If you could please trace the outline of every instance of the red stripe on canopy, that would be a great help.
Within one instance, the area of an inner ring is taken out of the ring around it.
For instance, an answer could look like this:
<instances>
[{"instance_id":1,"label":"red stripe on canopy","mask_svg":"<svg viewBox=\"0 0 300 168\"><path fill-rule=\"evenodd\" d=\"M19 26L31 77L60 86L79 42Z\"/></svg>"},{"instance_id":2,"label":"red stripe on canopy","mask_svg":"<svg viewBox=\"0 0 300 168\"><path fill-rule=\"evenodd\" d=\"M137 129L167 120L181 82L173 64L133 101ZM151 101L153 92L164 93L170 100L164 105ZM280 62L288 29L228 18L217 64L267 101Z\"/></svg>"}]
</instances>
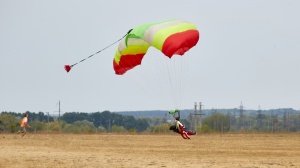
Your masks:
<instances>
[{"instance_id":1,"label":"red stripe on canopy","mask_svg":"<svg viewBox=\"0 0 300 168\"><path fill-rule=\"evenodd\" d=\"M137 54L135 55L122 55L120 58L119 64L118 64L114 61L113 60L113 65L115 72L115 74L120 75L122 75L127 71L133 68L138 65L140 65L144 55L146 54Z\"/></svg>"},{"instance_id":2,"label":"red stripe on canopy","mask_svg":"<svg viewBox=\"0 0 300 168\"><path fill-rule=\"evenodd\" d=\"M162 50L163 53L170 58L174 55L182 55L191 48L196 45L199 39L200 34L199 34L198 30L189 30L182 32L173 34L166 39L163 45Z\"/></svg>"}]
</instances>

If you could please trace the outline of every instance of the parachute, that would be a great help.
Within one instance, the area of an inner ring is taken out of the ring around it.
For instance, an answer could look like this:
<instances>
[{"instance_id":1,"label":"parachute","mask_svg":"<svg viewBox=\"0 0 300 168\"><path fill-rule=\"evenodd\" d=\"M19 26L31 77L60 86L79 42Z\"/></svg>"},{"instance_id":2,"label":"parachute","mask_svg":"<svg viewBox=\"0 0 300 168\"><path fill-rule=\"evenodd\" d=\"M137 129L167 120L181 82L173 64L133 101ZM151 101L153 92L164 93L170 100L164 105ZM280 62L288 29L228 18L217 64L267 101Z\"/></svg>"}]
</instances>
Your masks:
<instances>
[{"instance_id":1,"label":"parachute","mask_svg":"<svg viewBox=\"0 0 300 168\"><path fill-rule=\"evenodd\" d=\"M136 27L131 30L120 42L114 56L113 63L114 70L116 75L122 75L128 71L128 70L132 69L138 65L140 65L149 47L153 47L162 52L166 56L170 58L174 55L178 55L182 56L186 52L197 44L200 34L195 25L183 20L174 19L172 20L162 21L158 22L143 24Z\"/></svg>"},{"instance_id":2,"label":"parachute","mask_svg":"<svg viewBox=\"0 0 300 168\"><path fill-rule=\"evenodd\" d=\"M130 30L121 38L91 55L73 64L65 64L64 69L68 72L76 65L96 55L117 43L119 44L115 52L113 60L113 68L116 75L121 76L129 76L139 72L138 70L143 70L143 72L137 76L143 79L133 82L141 87L144 85L140 83L146 81L146 86L143 90L150 92L149 98L153 94L154 98L159 104L171 102L167 100L173 100L172 108L179 109L184 86L185 78L188 74L183 74L189 70L185 60L190 57L184 56L183 55L192 48L197 45L200 37L200 34L195 25L185 20L173 19L171 20L167 20L150 23L142 24ZM153 63L149 71L146 70L152 58L154 59ZM151 49L158 53L159 57L154 56L151 52ZM128 71L134 69L138 71L125 75ZM136 68L137 66L142 64L142 60L146 62L141 66L143 69ZM131 80L137 79L134 76ZM156 86L158 88L152 88Z\"/></svg>"},{"instance_id":3,"label":"parachute","mask_svg":"<svg viewBox=\"0 0 300 168\"><path fill-rule=\"evenodd\" d=\"M74 64L70 65L68 64L64 65L64 69L68 72L76 65L90 58L108 48L114 44L120 41L119 45L115 53L113 61L113 65L116 75L123 75L127 71L141 64L143 58L147 51L150 46L154 47L160 51L166 56L170 58L174 55L183 55L187 51L196 45L200 37L200 34L195 25L183 20L174 19L172 20L161 21L157 22L144 24L138 26L133 29L129 30L125 36L115 42L91 55Z\"/></svg>"},{"instance_id":4,"label":"parachute","mask_svg":"<svg viewBox=\"0 0 300 168\"><path fill-rule=\"evenodd\" d=\"M156 104L164 105L168 104L167 109L172 108L179 109L181 104L188 71L189 66L187 61L191 58L185 53L198 44L200 34L195 25L185 20L171 19L172 20L167 20L143 24L137 26L130 30L119 42L114 55L113 62L113 66L115 74L134 81L132 81L135 87L136 86L147 93L147 97L150 97L158 103Z\"/></svg>"}]
</instances>

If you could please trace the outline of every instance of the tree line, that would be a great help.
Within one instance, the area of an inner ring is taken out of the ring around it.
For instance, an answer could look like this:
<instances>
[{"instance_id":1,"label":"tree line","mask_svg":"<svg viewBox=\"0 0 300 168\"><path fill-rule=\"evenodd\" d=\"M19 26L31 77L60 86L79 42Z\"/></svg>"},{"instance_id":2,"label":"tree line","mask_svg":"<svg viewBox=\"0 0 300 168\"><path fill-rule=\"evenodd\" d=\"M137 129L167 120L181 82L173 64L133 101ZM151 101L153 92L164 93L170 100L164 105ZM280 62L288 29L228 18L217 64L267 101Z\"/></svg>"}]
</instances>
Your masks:
<instances>
[{"instance_id":1,"label":"tree line","mask_svg":"<svg viewBox=\"0 0 300 168\"><path fill-rule=\"evenodd\" d=\"M151 122L144 118L136 119L132 116L125 116L118 114L112 113L108 111L91 113L73 112L63 114L61 117L54 117L46 115L42 112L37 113L26 111L28 112L24 112L29 115L28 120L32 131L39 132L54 132L77 133L82 133L105 132L142 132L146 130ZM11 112L2 112L0 116L0 132L17 132L20 128L20 122L23 117L23 114Z\"/></svg>"},{"instance_id":2,"label":"tree line","mask_svg":"<svg viewBox=\"0 0 300 168\"><path fill-rule=\"evenodd\" d=\"M55 116L57 117L50 116L46 113L40 112L36 113L27 111L26 113L29 114L29 123L31 127L30 132L51 133L91 133L114 132L120 133L131 132L163 133L173 133L168 129L175 122L166 115L163 117L141 117L137 118L132 116L115 113L108 111L90 113L78 112L72 112L64 113L61 117ZM300 132L300 114L285 112L281 116L270 114L257 113L257 115L244 115L228 112L228 114L216 111L203 117L201 121L199 116L194 116L190 115L186 118L182 118L181 121L188 129L197 131L198 132L267 132ZM24 114L12 112L2 112L0 116L0 132L5 132L16 133L20 128L20 122Z\"/></svg>"},{"instance_id":3,"label":"tree line","mask_svg":"<svg viewBox=\"0 0 300 168\"><path fill-rule=\"evenodd\" d=\"M229 112L226 114L215 111L215 112L208 116L203 119L202 123L203 127L199 128L199 122L200 124L199 118L196 122L198 123L196 127L197 131L208 132L300 132L300 114L291 114L285 111L281 117L276 114L263 114L259 112L255 115L250 115L231 113Z\"/></svg>"}]
</instances>

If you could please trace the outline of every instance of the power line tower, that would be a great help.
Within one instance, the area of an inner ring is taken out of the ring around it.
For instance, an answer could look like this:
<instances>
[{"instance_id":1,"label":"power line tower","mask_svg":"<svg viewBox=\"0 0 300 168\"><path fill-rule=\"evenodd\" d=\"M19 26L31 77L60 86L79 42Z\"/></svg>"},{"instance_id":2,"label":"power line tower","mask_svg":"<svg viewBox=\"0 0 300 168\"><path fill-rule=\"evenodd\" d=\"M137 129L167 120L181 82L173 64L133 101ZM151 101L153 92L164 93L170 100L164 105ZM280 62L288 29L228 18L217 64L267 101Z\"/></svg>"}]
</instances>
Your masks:
<instances>
[{"instance_id":1,"label":"power line tower","mask_svg":"<svg viewBox=\"0 0 300 168\"><path fill-rule=\"evenodd\" d=\"M47 133L49 133L49 112L47 112L47 117L48 115L47 120Z\"/></svg>"},{"instance_id":2,"label":"power line tower","mask_svg":"<svg viewBox=\"0 0 300 168\"><path fill-rule=\"evenodd\" d=\"M289 112L285 111L284 110L283 121L283 126L285 131L289 132L290 128L290 119Z\"/></svg>"},{"instance_id":3,"label":"power line tower","mask_svg":"<svg viewBox=\"0 0 300 168\"><path fill-rule=\"evenodd\" d=\"M202 128L202 115L204 115L206 114L203 114L202 109L202 105L203 107L202 102L199 102L199 114L200 118L199 123L200 128Z\"/></svg>"},{"instance_id":4,"label":"power line tower","mask_svg":"<svg viewBox=\"0 0 300 168\"><path fill-rule=\"evenodd\" d=\"M241 105L239 107L240 116L239 121L239 130L242 128L244 128L244 107L241 101Z\"/></svg>"},{"instance_id":5,"label":"power line tower","mask_svg":"<svg viewBox=\"0 0 300 168\"><path fill-rule=\"evenodd\" d=\"M287 118L286 111L284 111L282 119L283 121L283 128L286 132L287 124Z\"/></svg>"},{"instance_id":6,"label":"power line tower","mask_svg":"<svg viewBox=\"0 0 300 168\"><path fill-rule=\"evenodd\" d=\"M59 114L58 120L60 123L60 100L59 103L59 112L58 110Z\"/></svg>"},{"instance_id":7,"label":"power line tower","mask_svg":"<svg viewBox=\"0 0 300 168\"><path fill-rule=\"evenodd\" d=\"M194 131L196 131L197 123L197 104L195 101L194 108L194 114L191 114L195 116L193 118L194 122Z\"/></svg>"},{"instance_id":8,"label":"power line tower","mask_svg":"<svg viewBox=\"0 0 300 168\"><path fill-rule=\"evenodd\" d=\"M61 108L61 104L59 99L58 106L58 111L54 111L54 112L58 112L58 118L57 119L59 127L59 133L61 130L60 120Z\"/></svg>"},{"instance_id":9,"label":"power line tower","mask_svg":"<svg viewBox=\"0 0 300 168\"><path fill-rule=\"evenodd\" d=\"M278 124L278 117L277 112L273 118L273 125L272 130L273 132L277 132Z\"/></svg>"},{"instance_id":10,"label":"power line tower","mask_svg":"<svg viewBox=\"0 0 300 168\"><path fill-rule=\"evenodd\" d=\"M258 122L257 129L260 131L264 130L263 129L263 124L262 119L263 121L263 114L262 116L260 105L257 112L257 124Z\"/></svg>"},{"instance_id":11,"label":"power line tower","mask_svg":"<svg viewBox=\"0 0 300 168\"><path fill-rule=\"evenodd\" d=\"M204 114L203 114L202 110L202 106L203 106L201 102L199 104L199 113L197 113L197 104L195 101L194 108L194 113L190 113L190 116L193 116L194 127L194 131L198 131L196 129L199 122L200 129L201 127L202 129L202 115L206 115ZM197 116L199 115L200 117L199 116L200 120L199 121Z\"/></svg>"}]
</instances>

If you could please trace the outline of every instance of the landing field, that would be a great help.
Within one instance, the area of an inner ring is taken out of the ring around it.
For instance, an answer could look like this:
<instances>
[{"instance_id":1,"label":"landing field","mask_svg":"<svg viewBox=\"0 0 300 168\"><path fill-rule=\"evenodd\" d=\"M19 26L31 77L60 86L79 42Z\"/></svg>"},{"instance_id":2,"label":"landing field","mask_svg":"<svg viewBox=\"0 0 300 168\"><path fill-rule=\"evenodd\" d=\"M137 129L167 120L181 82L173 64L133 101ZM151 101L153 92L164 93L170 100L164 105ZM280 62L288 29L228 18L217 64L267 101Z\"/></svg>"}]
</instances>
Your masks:
<instances>
[{"instance_id":1,"label":"landing field","mask_svg":"<svg viewBox=\"0 0 300 168\"><path fill-rule=\"evenodd\" d=\"M192 140L183 140L179 134L157 135L129 134L90 134L86 135L82 134L34 134L30 133L23 138L15 134L0 134L0 167L10 168L29 167L49 168L58 167L86 168L87 167L120 168L156 168L161 167L188 168L213 167L217 168L230 167L300 167L300 133L286 134L203 134L191 136Z\"/></svg>"}]
</instances>

